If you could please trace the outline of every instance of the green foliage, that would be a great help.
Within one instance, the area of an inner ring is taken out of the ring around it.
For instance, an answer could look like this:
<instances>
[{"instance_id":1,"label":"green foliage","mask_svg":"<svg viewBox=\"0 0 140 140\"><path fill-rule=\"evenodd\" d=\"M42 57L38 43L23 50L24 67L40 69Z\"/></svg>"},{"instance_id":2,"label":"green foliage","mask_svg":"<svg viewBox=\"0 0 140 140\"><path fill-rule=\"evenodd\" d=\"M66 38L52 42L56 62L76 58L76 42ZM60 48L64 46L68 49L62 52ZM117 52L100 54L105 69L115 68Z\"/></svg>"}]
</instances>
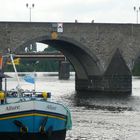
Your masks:
<instances>
[{"instance_id":1,"label":"green foliage","mask_svg":"<svg viewBox=\"0 0 140 140\"><path fill-rule=\"evenodd\" d=\"M45 58L47 59L41 59L37 60L31 59L21 59L20 61L20 65L16 65L17 71L22 72L31 72L35 71L42 72L58 72L59 70L59 61L57 60L52 60ZM52 53L56 52L54 53L60 52L54 48L49 46L49 47L44 49L44 52L51 52L49 53L54 52ZM7 72L14 72L13 66L11 65L7 65L4 67L4 71ZM70 66L70 70L73 71L74 71L72 66Z\"/></svg>"},{"instance_id":2,"label":"green foliage","mask_svg":"<svg viewBox=\"0 0 140 140\"><path fill-rule=\"evenodd\" d=\"M22 72L34 72L32 71L45 72L43 71L48 72L55 72L59 70L59 61L55 60L50 60L49 58L49 61L46 57L46 59L41 59L37 60L31 59L21 59L20 64L21 65L16 65L17 71ZM12 65L6 65L4 69L4 71L9 72L13 72L14 70ZM52 47L48 46L50 47L44 49L44 52L57 52L57 50Z\"/></svg>"},{"instance_id":3,"label":"green foliage","mask_svg":"<svg viewBox=\"0 0 140 140\"><path fill-rule=\"evenodd\" d=\"M140 76L140 63L139 65L135 65L132 71L132 75L135 76Z\"/></svg>"},{"instance_id":4,"label":"green foliage","mask_svg":"<svg viewBox=\"0 0 140 140\"><path fill-rule=\"evenodd\" d=\"M54 48L49 46L47 47L49 48L45 48L44 51L45 52L57 52L59 51Z\"/></svg>"},{"instance_id":5,"label":"green foliage","mask_svg":"<svg viewBox=\"0 0 140 140\"><path fill-rule=\"evenodd\" d=\"M54 60L46 60L48 59L44 60L35 61L27 60L23 60L25 59L21 60L20 65L17 65L17 67L16 65L17 71L22 72L31 72L35 71L42 72L46 71L47 72L54 72L58 71L59 67L59 62ZM4 71L9 72L13 72L14 70L12 65L6 65L6 67L5 67Z\"/></svg>"}]
</instances>

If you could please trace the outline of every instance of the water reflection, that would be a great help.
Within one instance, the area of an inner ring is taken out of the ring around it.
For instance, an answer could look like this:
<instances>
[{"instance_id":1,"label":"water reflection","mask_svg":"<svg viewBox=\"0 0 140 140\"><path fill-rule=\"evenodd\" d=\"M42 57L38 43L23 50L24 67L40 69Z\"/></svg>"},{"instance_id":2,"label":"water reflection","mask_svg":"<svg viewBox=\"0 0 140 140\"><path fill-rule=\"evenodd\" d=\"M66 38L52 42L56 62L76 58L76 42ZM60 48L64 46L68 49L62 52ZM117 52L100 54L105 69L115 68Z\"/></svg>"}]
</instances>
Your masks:
<instances>
[{"instance_id":1,"label":"water reflection","mask_svg":"<svg viewBox=\"0 0 140 140\"><path fill-rule=\"evenodd\" d=\"M116 96L102 95L94 96L96 95L90 96L92 95L87 96L85 92L84 96L83 94L79 95L81 94L75 94L74 97L74 106L83 107L88 108L86 109L97 110L106 110L114 112L131 111L140 111L139 106L140 108L140 97L134 96Z\"/></svg>"},{"instance_id":2,"label":"water reflection","mask_svg":"<svg viewBox=\"0 0 140 140\"><path fill-rule=\"evenodd\" d=\"M127 96L123 97L115 96L87 96L86 93L81 95L74 93L73 94L65 96L63 96L67 98L67 102L72 102L71 105L71 110L73 118L73 127L72 131L68 132L66 140L133 140L139 140L140 132L140 108L140 97L138 96Z\"/></svg>"}]
</instances>

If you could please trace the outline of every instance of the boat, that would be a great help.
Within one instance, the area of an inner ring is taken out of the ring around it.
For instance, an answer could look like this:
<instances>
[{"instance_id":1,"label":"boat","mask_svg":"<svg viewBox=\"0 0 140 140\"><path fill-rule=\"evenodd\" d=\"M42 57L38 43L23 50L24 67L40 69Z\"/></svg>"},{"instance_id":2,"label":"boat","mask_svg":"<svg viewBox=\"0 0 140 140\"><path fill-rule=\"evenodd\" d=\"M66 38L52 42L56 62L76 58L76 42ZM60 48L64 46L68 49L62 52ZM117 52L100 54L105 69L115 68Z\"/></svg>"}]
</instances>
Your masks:
<instances>
[{"instance_id":1,"label":"boat","mask_svg":"<svg viewBox=\"0 0 140 140\"><path fill-rule=\"evenodd\" d=\"M2 91L0 91L0 137L4 140L57 140L65 140L66 138L66 132L72 128L71 114L68 108L61 103L57 103L53 101L50 100L51 96L51 92L40 92L38 93L34 91L27 94L22 90L21 89L19 85L18 84L17 92L17 96L12 96L12 94L11 93L10 97ZM16 74L17 72L14 63L13 63L13 67L14 67ZM12 62L13 62L13 59L12 55L10 55ZM17 80L18 78L18 74L17 76Z\"/></svg>"}]
</instances>

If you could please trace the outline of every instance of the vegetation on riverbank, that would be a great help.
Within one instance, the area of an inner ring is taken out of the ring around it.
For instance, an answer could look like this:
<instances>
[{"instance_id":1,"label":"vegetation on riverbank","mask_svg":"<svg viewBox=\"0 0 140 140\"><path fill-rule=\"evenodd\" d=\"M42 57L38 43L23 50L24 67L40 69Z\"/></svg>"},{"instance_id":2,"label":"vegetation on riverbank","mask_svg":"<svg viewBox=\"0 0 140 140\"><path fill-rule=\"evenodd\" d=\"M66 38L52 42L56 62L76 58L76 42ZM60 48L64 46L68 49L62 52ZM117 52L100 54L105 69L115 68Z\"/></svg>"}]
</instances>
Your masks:
<instances>
[{"instance_id":1,"label":"vegetation on riverbank","mask_svg":"<svg viewBox=\"0 0 140 140\"><path fill-rule=\"evenodd\" d=\"M140 60L138 59L135 63L134 67L132 71L133 76L140 76Z\"/></svg>"},{"instance_id":2,"label":"vegetation on riverbank","mask_svg":"<svg viewBox=\"0 0 140 140\"><path fill-rule=\"evenodd\" d=\"M40 72L58 72L59 70L59 65L60 61L58 60L53 60L45 58L46 59L37 59L39 60L35 59L37 60L33 59L20 59L19 65L16 65L17 71L22 72L31 72L35 71ZM7 72L14 72L14 70L12 64L10 65L5 65L4 67L4 71ZM55 52L57 53L58 51L52 47L48 47L46 48L45 48L43 52ZM71 67L70 65L70 70L73 71L72 65Z\"/></svg>"}]
</instances>

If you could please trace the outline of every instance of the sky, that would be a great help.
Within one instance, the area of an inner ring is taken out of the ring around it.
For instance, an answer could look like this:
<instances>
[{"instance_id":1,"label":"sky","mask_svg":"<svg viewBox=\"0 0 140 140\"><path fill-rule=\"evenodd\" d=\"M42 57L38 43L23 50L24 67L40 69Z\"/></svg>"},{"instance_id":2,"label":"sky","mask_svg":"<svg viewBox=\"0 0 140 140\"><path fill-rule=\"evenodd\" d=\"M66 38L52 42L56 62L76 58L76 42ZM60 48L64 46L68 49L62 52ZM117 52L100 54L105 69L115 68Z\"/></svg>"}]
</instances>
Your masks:
<instances>
[{"instance_id":1,"label":"sky","mask_svg":"<svg viewBox=\"0 0 140 140\"><path fill-rule=\"evenodd\" d=\"M135 5L138 9L140 5L140 0L0 0L0 21L14 21L27 22L30 20L29 7L27 9L26 4L28 2L29 6L33 4L33 2L35 6L31 10L31 21L34 22L73 22L78 19L78 22L90 22L93 20L97 23L136 23L136 17L137 13L133 10ZM139 22L140 20L140 10L139 13Z\"/></svg>"}]
</instances>

